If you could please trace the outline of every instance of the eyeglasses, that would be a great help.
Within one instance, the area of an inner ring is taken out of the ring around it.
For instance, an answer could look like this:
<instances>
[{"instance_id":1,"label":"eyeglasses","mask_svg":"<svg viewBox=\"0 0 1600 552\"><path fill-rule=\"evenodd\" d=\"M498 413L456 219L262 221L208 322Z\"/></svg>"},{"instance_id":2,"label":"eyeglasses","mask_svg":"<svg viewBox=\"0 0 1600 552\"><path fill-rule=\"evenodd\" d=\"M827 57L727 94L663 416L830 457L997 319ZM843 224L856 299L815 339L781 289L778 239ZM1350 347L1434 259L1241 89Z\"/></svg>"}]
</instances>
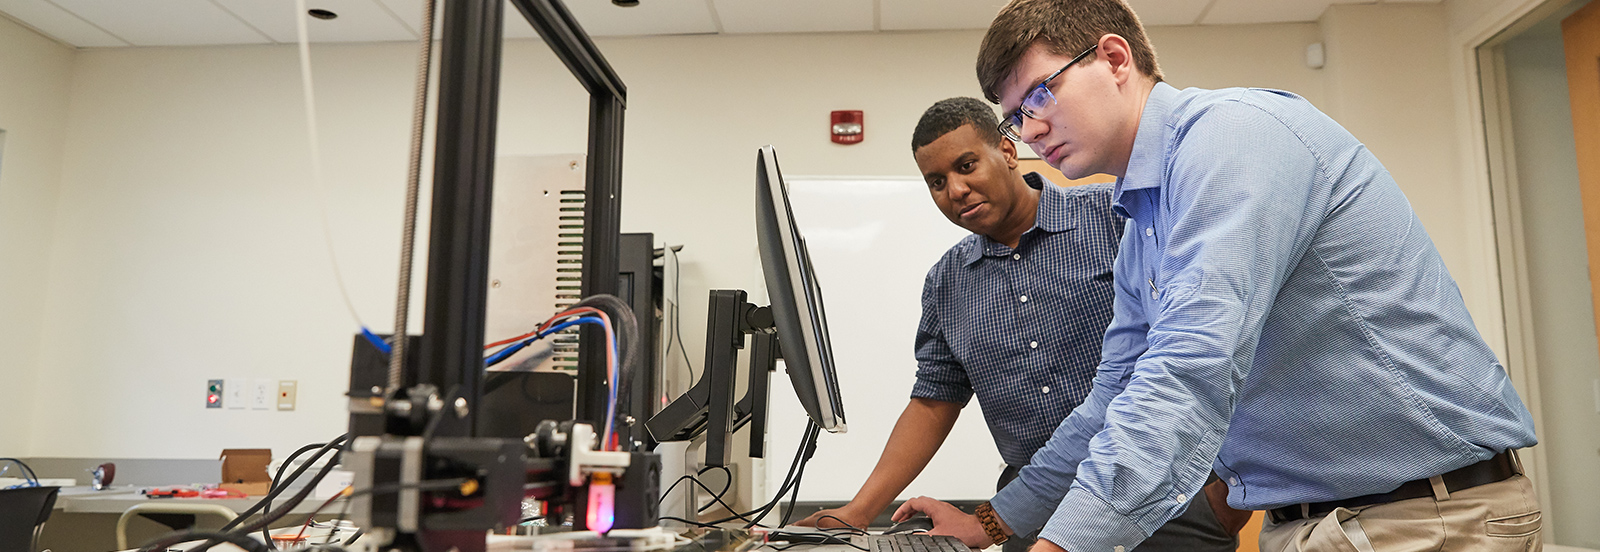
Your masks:
<instances>
[{"instance_id":1,"label":"eyeglasses","mask_svg":"<svg viewBox=\"0 0 1600 552\"><path fill-rule=\"evenodd\" d=\"M1033 119L1038 119L1038 112L1043 109L1057 104L1057 100L1048 87L1050 82L1069 68L1085 58L1097 49L1097 44L1082 52L1058 70L1051 74L1032 90L1028 95L1024 97L1018 109L1002 118L998 128L1002 134L1014 141L1022 141L1020 134L1024 116Z\"/></svg>"}]
</instances>

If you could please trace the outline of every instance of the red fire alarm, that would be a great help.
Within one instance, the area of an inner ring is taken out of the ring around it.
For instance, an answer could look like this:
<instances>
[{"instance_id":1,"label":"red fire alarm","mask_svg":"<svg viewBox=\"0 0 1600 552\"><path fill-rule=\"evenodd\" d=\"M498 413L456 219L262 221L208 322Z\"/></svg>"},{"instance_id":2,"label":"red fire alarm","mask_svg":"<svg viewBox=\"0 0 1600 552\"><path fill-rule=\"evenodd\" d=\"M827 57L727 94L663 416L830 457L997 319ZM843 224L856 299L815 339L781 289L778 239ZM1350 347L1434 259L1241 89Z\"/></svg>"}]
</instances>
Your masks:
<instances>
[{"instance_id":1,"label":"red fire alarm","mask_svg":"<svg viewBox=\"0 0 1600 552\"><path fill-rule=\"evenodd\" d=\"M859 110L831 111L831 134L833 142L845 145L859 143L864 139L863 112Z\"/></svg>"}]
</instances>

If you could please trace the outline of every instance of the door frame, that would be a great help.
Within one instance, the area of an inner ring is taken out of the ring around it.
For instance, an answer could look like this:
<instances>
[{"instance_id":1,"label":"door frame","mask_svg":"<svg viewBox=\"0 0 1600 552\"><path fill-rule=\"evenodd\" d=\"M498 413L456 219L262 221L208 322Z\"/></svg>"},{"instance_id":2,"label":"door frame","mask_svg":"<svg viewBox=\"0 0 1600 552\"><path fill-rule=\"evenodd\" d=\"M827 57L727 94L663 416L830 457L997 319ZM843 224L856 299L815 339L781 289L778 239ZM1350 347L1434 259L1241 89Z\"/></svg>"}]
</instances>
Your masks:
<instances>
[{"instance_id":1,"label":"door frame","mask_svg":"<svg viewBox=\"0 0 1600 552\"><path fill-rule=\"evenodd\" d=\"M1531 412L1536 428L1544 427L1539 385L1539 365L1535 349L1523 224L1503 52L1500 47L1521 30L1559 11L1569 0L1507 0L1451 37L1451 71L1455 81L1457 113L1467 128L1460 135L1460 149L1465 155L1464 183L1478 195L1482 220L1493 220L1494 239L1485 242L1485 258L1497 263L1490 272L1499 276L1500 313L1507 373ZM1521 452L1523 463L1539 494L1542 510L1550 510L1550 483L1541 474L1548 473L1547 458L1537 445Z\"/></svg>"}]
</instances>

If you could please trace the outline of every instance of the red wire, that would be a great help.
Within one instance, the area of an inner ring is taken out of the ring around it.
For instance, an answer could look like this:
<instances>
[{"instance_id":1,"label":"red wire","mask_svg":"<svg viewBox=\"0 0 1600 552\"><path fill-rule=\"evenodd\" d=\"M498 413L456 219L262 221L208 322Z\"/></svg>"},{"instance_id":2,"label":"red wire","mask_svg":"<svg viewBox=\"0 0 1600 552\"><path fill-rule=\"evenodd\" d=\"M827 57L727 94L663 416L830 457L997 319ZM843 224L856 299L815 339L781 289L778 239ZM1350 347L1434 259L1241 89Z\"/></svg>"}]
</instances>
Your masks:
<instances>
[{"instance_id":1,"label":"red wire","mask_svg":"<svg viewBox=\"0 0 1600 552\"><path fill-rule=\"evenodd\" d=\"M607 330L606 334L607 338L606 350L607 358L607 379L608 385L617 385L612 382L617 378L613 368L616 364L615 353L615 331L607 314L602 310L594 307L580 306L565 310L548 319L535 330L520 336L485 345L485 349L518 341L537 335L565 318L583 314L593 314L599 317ZM613 438L606 438L601 445L605 448L616 450L618 446ZM608 437L615 437L615 433L610 433L611 421L607 420L606 427Z\"/></svg>"},{"instance_id":2,"label":"red wire","mask_svg":"<svg viewBox=\"0 0 1600 552\"><path fill-rule=\"evenodd\" d=\"M484 349L488 349L498 346L519 341L538 334L550 326L556 321L570 316L574 314L586 312L597 312L604 313L592 307L579 307L559 313L539 326L536 330L519 336L495 342L484 346Z\"/></svg>"},{"instance_id":3,"label":"red wire","mask_svg":"<svg viewBox=\"0 0 1600 552\"><path fill-rule=\"evenodd\" d=\"M316 514L323 510L334 501L345 496L347 492L352 488L348 486L326 501L320 506L308 517L306 522L302 526L295 538L295 543L303 539L305 531L313 521Z\"/></svg>"}]
</instances>

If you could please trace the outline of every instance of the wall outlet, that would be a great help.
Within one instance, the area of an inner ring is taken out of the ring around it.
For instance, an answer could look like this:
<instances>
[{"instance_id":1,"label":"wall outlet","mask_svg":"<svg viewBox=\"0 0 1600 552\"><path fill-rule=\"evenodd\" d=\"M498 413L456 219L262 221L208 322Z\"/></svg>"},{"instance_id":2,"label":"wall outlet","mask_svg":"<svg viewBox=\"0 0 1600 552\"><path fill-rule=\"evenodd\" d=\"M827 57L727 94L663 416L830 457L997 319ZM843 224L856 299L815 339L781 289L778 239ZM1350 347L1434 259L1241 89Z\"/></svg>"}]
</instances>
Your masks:
<instances>
[{"instance_id":1,"label":"wall outlet","mask_svg":"<svg viewBox=\"0 0 1600 552\"><path fill-rule=\"evenodd\" d=\"M281 411L291 411L295 409L297 398L297 382L293 380L281 380L278 382L277 405L277 409Z\"/></svg>"},{"instance_id":2,"label":"wall outlet","mask_svg":"<svg viewBox=\"0 0 1600 552\"><path fill-rule=\"evenodd\" d=\"M224 380L219 379L207 380L206 408L211 409L219 409L223 407Z\"/></svg>"},{"instance_id":3,"label":"wall outlet","mask_svg":"<svg viewBox=\"0 0 1600 552\"><path fill-rule=\"evenodd\" d=\"M241 379L230 378L223 381L225 390L223 402L225 408L237 410L246 408L246 394L247 388L246 381Z\"/></svg>"},{"instance_id":4,"label":"wall outlet","mask_svg":"<svg viewBox=\"0 0 1600 552\"><path fill-rule=\"evenodd\" d=\"M252 380L248 395L249 405L252 410L267 410L271 409L274 402L275 394L274 383L272 380L259 379Z\"/></svg>"}]
</instances>

